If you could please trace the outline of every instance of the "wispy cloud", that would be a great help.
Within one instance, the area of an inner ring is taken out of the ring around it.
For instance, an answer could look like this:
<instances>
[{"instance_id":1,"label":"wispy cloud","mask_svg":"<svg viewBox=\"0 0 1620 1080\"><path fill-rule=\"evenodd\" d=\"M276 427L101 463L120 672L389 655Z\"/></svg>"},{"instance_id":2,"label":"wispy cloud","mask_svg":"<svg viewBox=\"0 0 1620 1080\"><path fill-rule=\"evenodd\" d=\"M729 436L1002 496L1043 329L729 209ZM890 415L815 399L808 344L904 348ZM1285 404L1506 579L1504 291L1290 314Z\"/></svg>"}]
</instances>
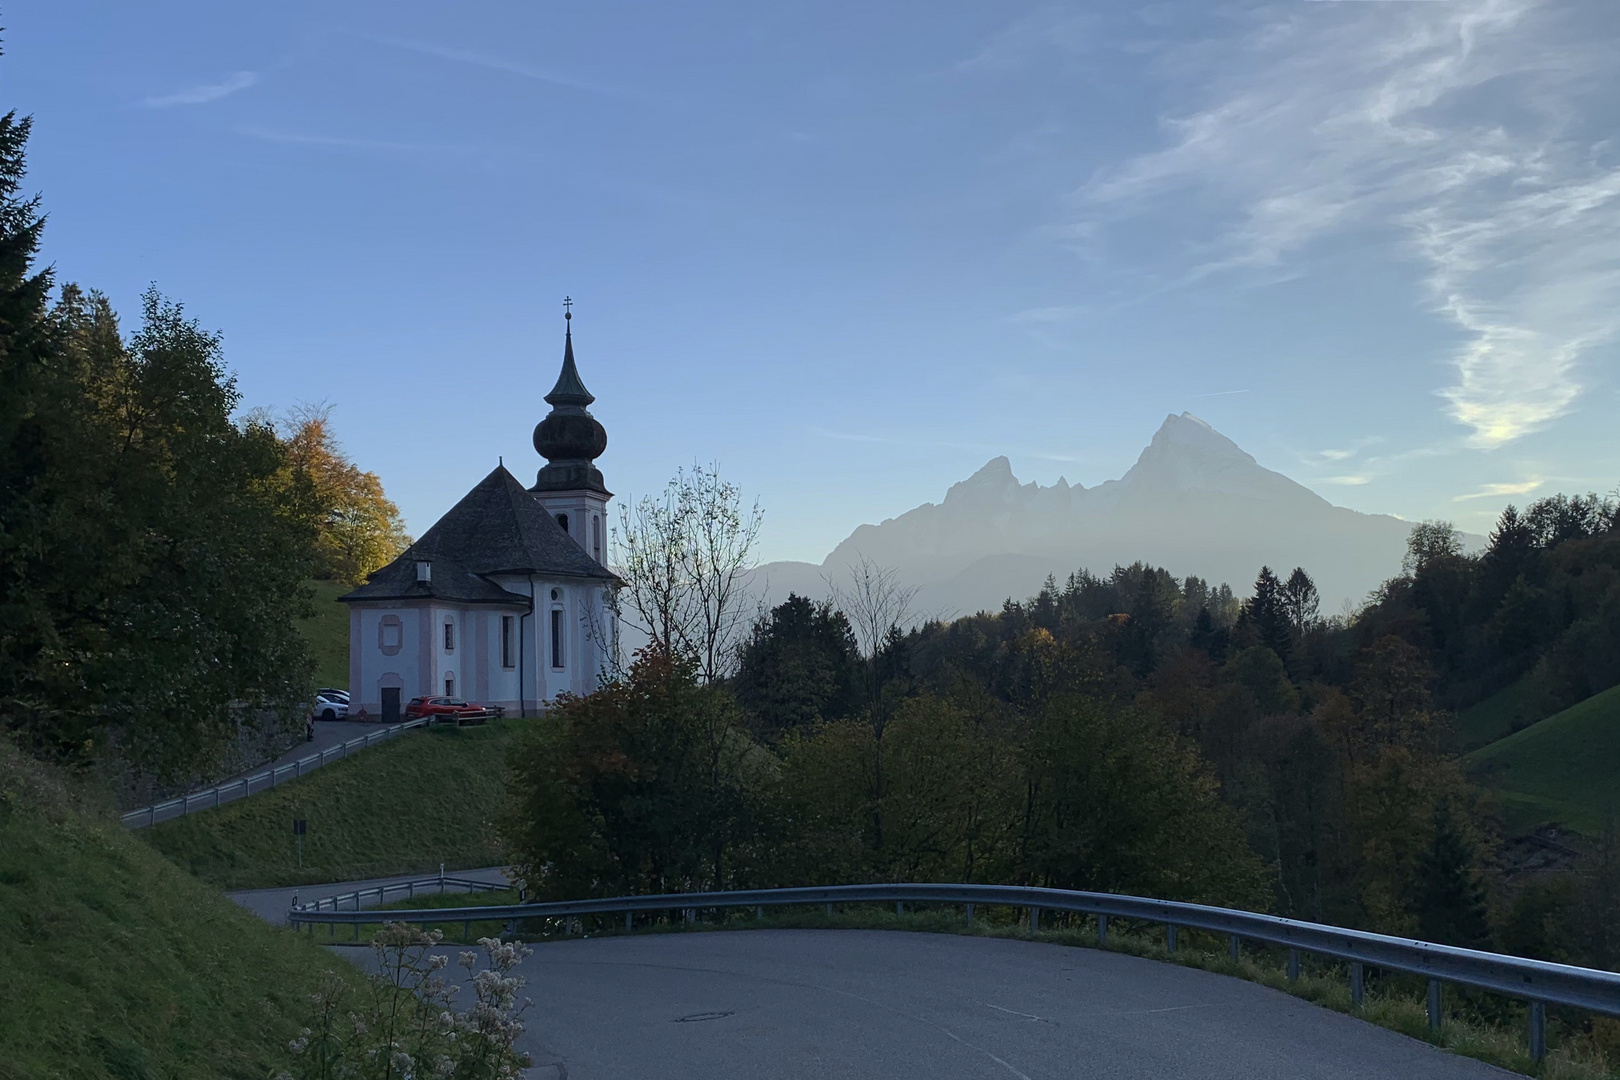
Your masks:
<instances>
[{"instance_id":1,"label":"wispy cloud","mask_svg":"<svg viewBox=\"0 0 1620 1080\"><path fill-rule=\"evenodd\" d=\"M179 106L204 104L219 100L255 85L259 80L258 74L250 71L237 71L221 82L195 86L172 94L146 97L141 104L148 108L165 108Z\"/></svg>"},{"instance_id":2,"label":"wispy cloud","mask_svg":"<svg viewBox=\"0 0 1620 1080\"><path fill-rule=\"evenodd\" d=\"M1070 322L1086 315L1091 309L1081 305L1064 305L1025 309L1007 316L1008 321L1018 324L1027 324L1040 325Z\"/></svg>"},{"instance_id":3,"label":"wispy cloud","mask_svg":"<svg viewBox=\"0 0 1620 1080\"><path fill-rule=\"evenodd\" d=\"M450 150L464 151L469 148L442 143L388 140L359 137L309 134L251 125L247 125L236 129L242 134L261 141L283 145L302 145L334 148L412 153L440 153Z\"/></svg>"},{"instance_id":4,"label":"wispy cloud","mask_svg":"<svg viewBox=\"0 0 1620 1080\"><path fill-rule=\"evenodd\" d=\"M1611 37L1589 25L1605 11L1534 0L1457 0L1451 4L1259 4L1250 30L1221 53L1190 95L1196 104L1163 124L1169 144L1096 177L1080 193L1080 231L1162 207L1169 195L1193 192L1221 223L1202 239L1195 275L1296 263L1312 243L1330 235L1395 236L1422 267L1430 308L1456 326L1462 341L1450 358L1455 377L1442 394L1448 415L1467 429L1474 448L1496 448L1540 429L1570 411L1583 389L1582 367L1595 347L1620 333L1620 153L1609 126L1585 122L1591 104L1617 92Z\"/></svg>"},{"instance_id":5,"label":"wispy cloud","mask_svg":"<svg viewBox=\"0 0 1620 1080\"><path fill-rule=\"evenodd\" d=\"M1324 478L1319 482L1344 486L1359 486L1371 483L1373 478L1367 475L1351 474Z\"/></svg>"},{"instance_id":6,"label":"wispy cloud","mask_svg":"<svg viewBox=\"0 0 1620 1080\"><path fill-rule=\"evenodd\" d=\"M1478 491L1453 497L1453 502L1462 502L1479 499L1525 494L1542 487L1546 481L1540 477L1523 481L1494 483L1486 484Z\"/></svg>"},{"instance_id":7,"label":"wispy cloud","mask_svg":"<svg viewBox=\"0 0 1620 1080\"><path fill-rule=\"evenodd\" d=\"M1237 390L1231 390L1191 395L1191 399L1198 399L1251 393L1252 389L1239 389Z\"/></svg>"},{"instance_id":8,"label":"wispy cloud","mask_svg":"<svg viewBox=\"0 0 1620 1080\"><path fill-rule=\"evenodd\" d=\"M615 97L626 96L622 91L596 83L584 81L565 76L547 68L477 51L388 36L367 35L365 40L399 49L448 61L513 75L562 87Z\"/></svg>"}]
</instances>

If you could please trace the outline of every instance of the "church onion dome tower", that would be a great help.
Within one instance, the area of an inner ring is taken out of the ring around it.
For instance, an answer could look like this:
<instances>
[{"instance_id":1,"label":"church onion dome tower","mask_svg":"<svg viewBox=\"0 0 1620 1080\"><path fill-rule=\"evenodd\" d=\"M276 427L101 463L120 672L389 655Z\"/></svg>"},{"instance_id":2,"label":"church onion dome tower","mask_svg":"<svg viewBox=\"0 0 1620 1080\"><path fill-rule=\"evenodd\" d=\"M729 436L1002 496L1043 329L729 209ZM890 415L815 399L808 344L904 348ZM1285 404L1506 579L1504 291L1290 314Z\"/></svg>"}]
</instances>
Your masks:
<instances>
[{"instance_id":1,"label":"church onion dome tower","mask_svg":"<svg viewBox=\"0 0 1620 1080\"><path fill-rule=\"evenodd\" d=\"M565 311L565 347L561 371L555 385L544 399L553 409L534 429L533 446L548 462L539 470L533 491L538 494L556 492L592 492L611 497L594 462L606 449L607 437L604 427L587 409L596 400L584 386L576 366L571 337L571 311Z\"/></svg>"}]
</instances>

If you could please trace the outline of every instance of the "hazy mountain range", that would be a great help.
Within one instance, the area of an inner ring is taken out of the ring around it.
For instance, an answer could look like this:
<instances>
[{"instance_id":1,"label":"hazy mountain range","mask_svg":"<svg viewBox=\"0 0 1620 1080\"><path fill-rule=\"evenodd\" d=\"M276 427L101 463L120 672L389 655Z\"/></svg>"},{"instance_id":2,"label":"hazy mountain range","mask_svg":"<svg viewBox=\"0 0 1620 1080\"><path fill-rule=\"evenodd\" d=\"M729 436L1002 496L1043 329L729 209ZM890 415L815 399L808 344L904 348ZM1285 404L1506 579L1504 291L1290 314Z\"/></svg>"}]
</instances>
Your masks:
<instances>
[{"instance_id":1,"label":"hazy mountain range","mask_svg":"<svg viewBox=\"0 0 1620 1080\"><path fill-rule=\"evenodd\" d=\"M1006 457L998 457L947 491L942 503L926 503L877 525L862 524L819 564L777 561L759 568L770 603L780 602L790 591L819 598L828 594L825 578L844 579L849 565L866 558L896 570L903 583L918 587L916 608L949 617L997 607L1006 599L1033 596L1049 573L1060 581L1081 567L1103 576L1116 564L1140 560L1163 566L1178 576L1197 575L1246 595L1262 563L1282 573L1303 565L1317 581L1324 614L1336 613L1346 599L1358 602L1398 570L1412 522L1339 508L1288 477L1260 466L1252 456L1189 412L1168 417L1126 475L1089 489L1060 480L1050 487L1018 482Z\"/></svg>"}]
</instances>

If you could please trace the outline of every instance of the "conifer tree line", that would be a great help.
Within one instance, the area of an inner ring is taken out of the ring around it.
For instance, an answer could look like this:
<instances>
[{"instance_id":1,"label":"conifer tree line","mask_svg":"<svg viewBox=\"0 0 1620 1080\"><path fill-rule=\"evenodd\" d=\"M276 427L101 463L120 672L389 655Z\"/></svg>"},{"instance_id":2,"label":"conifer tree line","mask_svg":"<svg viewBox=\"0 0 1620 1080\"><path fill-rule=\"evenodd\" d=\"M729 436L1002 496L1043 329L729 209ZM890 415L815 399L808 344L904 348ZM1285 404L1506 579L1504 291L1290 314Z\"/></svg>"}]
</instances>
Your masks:
<instances>
[{"instance_id":1,"label":"conifer tree line","mask_svg":"<svg viewBox=\"0 0 1620 1080\"><path fill-rule=\"evenodd\" d=\"M207 773L230 753L248 728L262 736L299 724L310 699L313 665L296 621L309 612L310 578L354 581L395 556L408 541L376 478L345 461L333 438L327 410L316 406L282 418L240 411L240 391L225 365L221 340L153 287L143 296L138 327L127 331L106 296L57 279L54 267L39 265L44 222L40 198L24 192L30 118L0 116L0 728L37 755L77 765L103 763L175 783Z\"/></svg>"},{"instance_id":2,"label":"conifer tree line","mask_svg":"<svg viewBox=\"0 0 1620 1080\"><path fill-rule=\"evenodd\" d=\"M1469 555L1447 523L1415 526L1402 568L1354 614L1325 617L1309 572L1260 569L1250 595L1139 563L1098 576L1082 570L994 613L860 633L848 610L858 588L818 603L795 595L758 617L725 674L707 679L695 657L655 641L626 674L589 699L563 699L514 755L506 831L533 891L548 897L895 880L1024 883L1237 905L1304 919L1605 967L1620 962L1607 927L1620 924L1620 850L1602 836L1584 838L1581 864L1560 875L1515 874L1492 802L1462 771L1454 713L1518 679L1540 686L1547 712L1620 681L1613 635L1620 631L1620 533L1612 500L1558 496L1505 512L1482 553ZM898 587L869 566L852 568L856 579Z\"/></svg>"}]
</instances>

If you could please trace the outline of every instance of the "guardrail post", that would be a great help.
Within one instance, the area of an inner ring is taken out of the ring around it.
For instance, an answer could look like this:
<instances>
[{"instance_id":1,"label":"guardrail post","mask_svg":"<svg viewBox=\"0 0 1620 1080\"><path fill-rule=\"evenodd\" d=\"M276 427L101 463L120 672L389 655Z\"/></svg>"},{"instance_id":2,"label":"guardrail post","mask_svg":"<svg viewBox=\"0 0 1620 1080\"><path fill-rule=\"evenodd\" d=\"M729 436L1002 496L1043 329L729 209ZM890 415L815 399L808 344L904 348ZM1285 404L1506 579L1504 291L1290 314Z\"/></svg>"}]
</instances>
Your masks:
<instances>
[{"instance_id":1,"label":"guardrail post","mask_svg":"<svg viewBox=\"0 0 1620 1080\"><path fill-rule=\"evenodd\" d=\"M825 906L825 911L826 917L830 919L833 914L833 906L831 902L828 902Z\"/></svg>"},{"instance_id":2,"label":"guardrail post","mask_svg":"<svg viewBox=\"0 0 1620 1080\"><path fill-rule=\"evenodd\" d=\"M625 916L625 929L627 933L633 932L633 911L626 911Z\"/></svg>"},{"instance_id":3,"label":"guardrail post","mask_svg":"<svg viewBox=\"0 0 1620 1080\"><path fill-rule=\"evenodd\" d=\"M1544 1061L1546 1054L1546 1028L1545 1003L1533 1000L1529 1005L1529 1050L1532 1060L1538 1064Z\"/></svg>"},{"instance_id":4,"label":"guardrail post","mask_svg":"<svg viewBox=\"0 0 1620 1080\"><path fill-rule=\"evenodd\" d=\"M897 916L904 916L904 901L896 901L896 912Z\"/></svg>"},{"instance_id":5,"label":"guardrail post","mask_svg":"<svg viewBox=\"0 0 1620 1080\"><path fill-rule=\"evenodd\" d=\"M1037 906L1029 908L1029 929L1031 933L1039 933L1040 910Z\"/></svg>"},{"instance_id":6,"label":"guardrail post","mask_svg":"<svg viewBox=\"0 0 1620 1080\"><path fill-rule=\"evenodd\" d=\"M1107 942L1108 922L1108 917L1105 913L1097 915L1098 939L1098 947L1105 947Z\"/></svg>"},{"instance_id":7,"label":"guardrail post","mask_svg":"<svg viewBox=\"0 0 1620 1080\"><path fill-rule=\"evenodd\" d=\"M756 921L760 921L763 920L763 906L756 905L755 911L756 917Z\"/></svg>"},{"instance_id":8,"label":"guardrail post","mask_svg":"<svg viewBox=\"0 0 1620 1080\"><path fill-rule=\"evenodd\" d=\"M1427 1007L1430 1030L1437 1033L1441 1030L1443 1020L1441 980L1431 978L1428 982Z\"/></svg>"},{"instance_id":9,"label":"guardrail post","mask_svg":"<svg viewBox=\"0 0 1620 1080\"><path fill-rule=\"evenodd\" d=\"M1166 928L1167 938L1167 951L1172 952L1176 952L1178 945L1178 927L1174 924L1167 924Z\"/></svg>"},{"instance_id":10,"label":"guardrail post","mask_svg":"<svg viewBox=\"0 0 1620 1080\"><path fill-rule=\"evenodd\" d=\"M1240 938L1235 933L1229 936L1229 958L1231 962L1236 963L1240 960L1241 950Z\"/></svg>"},{"instance_id":11,"label":"guardrail post","mask_svg":"<svg viewBox=\"0 0 1620 1080\"><path fill-rule=\"evenodd\" d=\"M965 905L965 921L971 925L974 921L974 904L970 902Z\"/></svg>"},{"instance_id":12,"label":"guardrail post","mask_svg":"<svg viewBox=\"0 0 1620 1080\"><path fill-rule=\"evenodd\" d=\"M360 939L360 925L358 921L353 924L354 930L353 940L358 943Z\"/></svg>"},{"instance_id":13,"label":"guardrail post","mask_svg":"<svg viewBox=\"0 0 1620 1080\"><path fill-rule=\"evenodd\" d=\"M1290 948L1287 970L1287 977L1290 982L1294 982L1298 980L1300 973L1300 951L1296 948Z\"/></svg>"},{"instance_id":14,"label":"guardrail post","mask_svg":"<svg viewBox=\"0 0 1620 1080\"><path fill-rule=\"evenodd\" d=\"M1361 962L1352 962L1350 973L1350 992L1353 1005L1359 1006L1363 1003L1364 995L1364 968Z\"/></svg>"},{"instance_id":15,"label":"guardrail post","mask_svg":"<svg viewBox=\"0 0 1620 1080\"><path fill-rule=\"evenodd\" d=\"M148 818L149 816L148 825L149 827L155 825L155 804L148 807Z\"/></svg>"},{"instance_id":16,"label":"guardrail post","mask_svg":"<svg viewBox=\"0 0 1620 1080\"><path fill-rule=\"evenodd\" d=\"M464 928L463 939L470 939L470 920L464 921Z\"/></svg>"}]
</instances>

